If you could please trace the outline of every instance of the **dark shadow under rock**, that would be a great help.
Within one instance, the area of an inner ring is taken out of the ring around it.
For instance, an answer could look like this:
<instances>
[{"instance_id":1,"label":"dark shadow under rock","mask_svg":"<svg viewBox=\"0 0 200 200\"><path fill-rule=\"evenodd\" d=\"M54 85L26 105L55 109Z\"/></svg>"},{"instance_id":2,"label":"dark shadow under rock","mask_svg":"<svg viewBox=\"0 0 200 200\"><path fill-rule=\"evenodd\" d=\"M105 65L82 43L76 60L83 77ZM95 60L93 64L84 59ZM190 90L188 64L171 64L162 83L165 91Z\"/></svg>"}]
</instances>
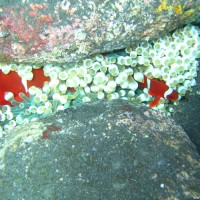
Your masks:
<instances>
[{"instance_id":1,"label":"dark shadow under rock","mask_svg":"<svg viewBox=\"0 0 200 200\"><path fill-rule=\"evenodd\" d=\"M175 107L175 111L173 117L177 123L181 125L191 140L196 146L199 153L200 155L200 77L198 74L198 77L196 79L197 84L196 86L192 88L192 91L187 93L185 98L180 102L179 106Z\"/></svg>"},{"instance_id":2,"label":"dark shadow under rock","mask_svg":"<svg viewBox=\"0 0 200 200\"><path fill-rule=\"evenodd\" d=\"M177 125L172 119L163 117L158 113L144 106L134 106L126 101L102 101L91 104L85 104L76 108L69 109L64 112L60 112L50 117L21 128L17 129L5 138L5 144L2 148L1 157L0 194L2 199L27 199L32 200L37 199L60 200L64 199L73 200L84 199L89 200L100 199L104 200L119 199L191 199L200 197L200 158L194 146L190 141L181 127Z\"/></svg>"}]
</instances>

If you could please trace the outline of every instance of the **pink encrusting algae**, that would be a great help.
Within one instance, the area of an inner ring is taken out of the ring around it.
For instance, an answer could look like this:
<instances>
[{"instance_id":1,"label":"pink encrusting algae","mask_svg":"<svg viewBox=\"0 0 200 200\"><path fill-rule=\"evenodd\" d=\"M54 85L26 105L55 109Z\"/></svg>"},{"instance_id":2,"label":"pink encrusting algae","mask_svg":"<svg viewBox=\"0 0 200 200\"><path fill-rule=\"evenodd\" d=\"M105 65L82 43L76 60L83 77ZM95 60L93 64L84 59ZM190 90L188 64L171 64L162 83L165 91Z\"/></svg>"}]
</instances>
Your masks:
<instances>
[{"instance_id":1,"label":"pink encrusting algae","mask_svg":"<svg viewBox=\"0 0 200 200\"><path fill-rule=\"evenodd\" d=\"M9 52L9 54L13 54L16 56L21 56L25 54L30 54L38 52L44 49L47 42L46 38L40 36L42 32L43 25L47 26L52 24L53 23L53 19L51 15L52 14L43 14L43 13L47 8L48 7L41 5L43 4L31 4L30 7L21 8L21 9L16 6L16 8L15 9L5 8L2 15L0 19L1 30L6 32L8 35L4 38L2 38L2 43L6 43L9 48L10 48L11 52ZM28 11L31 16L30 18L26 18L25 16ZM21 47L21 51L17 51L15 50ZM6 47L2 46L3 50L6 51Z\"/></svg>"}]
</instances>

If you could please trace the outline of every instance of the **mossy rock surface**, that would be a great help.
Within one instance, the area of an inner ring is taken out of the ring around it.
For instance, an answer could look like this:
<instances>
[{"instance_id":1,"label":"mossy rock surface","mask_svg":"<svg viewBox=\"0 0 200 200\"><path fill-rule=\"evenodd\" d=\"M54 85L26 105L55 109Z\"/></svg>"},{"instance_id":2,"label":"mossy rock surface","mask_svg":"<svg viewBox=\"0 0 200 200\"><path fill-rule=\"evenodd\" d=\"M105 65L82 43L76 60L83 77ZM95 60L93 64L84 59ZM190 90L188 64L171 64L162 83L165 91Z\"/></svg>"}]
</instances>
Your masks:
<instances>
[{"instance_id":1,"label":"mossy rock surface","mask_svg":"<svg viewBox=\"0 0 200 200\"><path fill-rule=\"evenodd\" d=\"M145 106L135 106L126 101L118 100L113 101L101 101L90 104L86 104L57 113L49 117L20 128L16 129L1 142L1 148L0 195L2 199L26 199L30 200L41 199L69 199L73 200L78 199L162 199L192 199L200 196L200 158L195 148L182 128L171 119L167 118Z\"/></svg>"},{"instance_id":2,"label":"mossy rock surface","mask_svg":"<svg viewBox=\"0 0 200 200\"><path fill-rule=\"evenodd\" d=\"M142 0L96 0L84 1L86 0L50 1L43 0L21 1L9 0L11 1L2 1L0 7L1 14L0 19L1 28L0 33L0 62L9 62L35 64L43 65L47 63L58 65L59 64L66 64L67 68L69 64L77 62L82 59L98 53L102 53L122 49L138 41L146 41L153 38L158 37L164 32L169 32L179 27L194 21L200 17L200 0L193 1L177 0L170 1L168 0L156 0L152 1L148 0L140 1Z\"/></svg>"}]
</instances>

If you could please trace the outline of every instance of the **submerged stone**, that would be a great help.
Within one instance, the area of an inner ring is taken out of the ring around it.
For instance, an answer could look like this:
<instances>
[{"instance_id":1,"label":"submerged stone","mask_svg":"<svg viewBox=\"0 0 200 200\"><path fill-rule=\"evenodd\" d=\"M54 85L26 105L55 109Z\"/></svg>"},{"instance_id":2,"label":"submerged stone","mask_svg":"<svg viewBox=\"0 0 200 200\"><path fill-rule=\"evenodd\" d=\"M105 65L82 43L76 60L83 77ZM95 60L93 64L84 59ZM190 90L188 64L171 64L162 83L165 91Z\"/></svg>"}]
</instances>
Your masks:
<instances>
[{"instance_id":1,"label":"submerged stone","mask_svg":"<svg viewBox=\"0 0 200 200\"><path fill-rule=\"evenodd\" d=\"M16 129L1 141L0 195L2 199L79 199L166 199L188 199L200 197L200 158L195 148L181 127L175 123L172 119L164 117L159 113L145 106L132 105L128 101L117 100L113 101L102 101L86 104L57 113L49 117Z\"/></svg>"},{"instance_id":2,"label":"submerged stone","mask_svg":"<svg viewBox=\"0 0 200 200\"><path fill-rule=\"evenodd\" d=\"M97 53L107 52L122 49L138 41L146 41L160 36L165 31L170 32L176 28L194 21L200 17L200 1L191 1L175 0L171 3L165 0L161 1L137 0L133 1L127 0L103 1L98 0L92 1L79 0L79 1L70 0L66 1L61 0L55 1L48 1L44 0L38 1L20 1L10 0L8 1L1 1L0 13L1 11L0 22L1 26L0 33L0 62L10 63L26 63L43 65L47 63L56 65L74 63Z\"/></svg>"}]
</instances>

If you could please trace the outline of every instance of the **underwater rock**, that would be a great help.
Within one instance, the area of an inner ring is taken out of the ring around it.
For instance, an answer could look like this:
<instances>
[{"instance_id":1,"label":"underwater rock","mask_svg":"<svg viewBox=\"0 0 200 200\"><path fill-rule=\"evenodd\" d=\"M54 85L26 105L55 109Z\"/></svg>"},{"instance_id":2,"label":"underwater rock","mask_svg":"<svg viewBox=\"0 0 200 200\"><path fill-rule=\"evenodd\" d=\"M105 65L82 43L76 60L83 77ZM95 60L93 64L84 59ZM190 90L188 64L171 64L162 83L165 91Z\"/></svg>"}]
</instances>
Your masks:
<instances>
[{"instance_id":1,"label":"underwater rock","mask_svg":"<svg viewBox=\"0 0 200 200\"><path fill-rule=\"evenodd\" d=\"M191 92L187 92L186 95L182 101L180 101L180 103L178 106L174 107L174 113L173 118L176 122L182 126L184 130L187 134L191 140L196 146L199 153L200 154L200 107L200 76L199 73L196 79L196 86L193 87L190 91Z\"/></svg>"},{"instance_id":2,"label":"underwater rock","mask_svg":"<svg viewBox=\"0 0 200 200\"><path fill-rule=\"evenodd\" d=\"M76 62L82 59L97 53L108 52L114 50L122 49L132 44L136 41L147 41L160 35L164 32L169 32L178 27L196 20L200 15L200 1L192 1L174 0L171 4L167 1L161 1L137 0L133 1L129 0L102 1L98 0L94 1L87 1L81 0L77 1L71 0L50 1L48 2L43 0L38 3L33 3L33 1L22 1L18 2L11 0L2 2L0 8L1 13L0 20L0 62L39 64L43 65L47 63L55 64L59 64Z\"/></svg>"},{"instance_id":3,"label":"underwater rock","mask_svg":"<svg viewBox=\"0 0 200 200\"><path fill-rule=\"evenodd\" d=\"M182 128L171 119L164 117L159 113L145 106L132 105L128 101L118 100L111 101L100 101L88 104L83 104L75 108L71 108L27 125L23 127L18 127L11 133L6 135L1 142L0 195L2 199L76 199L85 199L89 200L98 199L195 199L200 197L200 158L195 148Z\"/></svg>"}]
</instances>

